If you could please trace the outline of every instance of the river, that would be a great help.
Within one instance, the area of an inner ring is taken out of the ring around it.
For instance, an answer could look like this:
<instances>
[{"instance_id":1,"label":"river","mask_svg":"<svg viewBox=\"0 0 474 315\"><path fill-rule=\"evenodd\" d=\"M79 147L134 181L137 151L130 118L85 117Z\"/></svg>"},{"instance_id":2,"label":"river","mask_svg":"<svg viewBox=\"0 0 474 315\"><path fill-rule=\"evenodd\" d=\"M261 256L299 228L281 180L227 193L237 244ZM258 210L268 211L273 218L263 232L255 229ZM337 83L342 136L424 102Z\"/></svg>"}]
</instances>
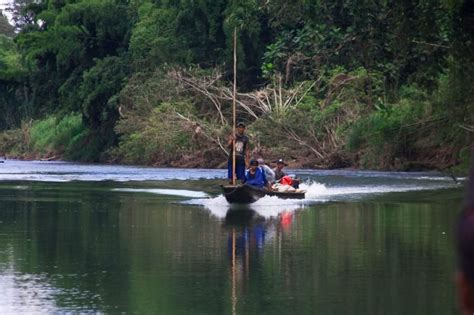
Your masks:
<instances>
[{"instance_id":1,"label":"river","mask_svg":"<svg viewBox=\"0 0 474 315\"><path fill-rule=\"evenodd\" d=\"M401 173L340 170L289 170L301 178L307 191L306 200L292 201L266 197L249 207L231 207L220 193L219 185L225 182L226 171L210 169L179 169L77 164L61 162L32 162L8 160L0 166L0 314L21 313L47 314L54 313L205 314L458 314L454 278L456 264L453 240L453 226L462 204L463 178L458 184L449 177L438 173Z\"/></svg>"}]
</instances>

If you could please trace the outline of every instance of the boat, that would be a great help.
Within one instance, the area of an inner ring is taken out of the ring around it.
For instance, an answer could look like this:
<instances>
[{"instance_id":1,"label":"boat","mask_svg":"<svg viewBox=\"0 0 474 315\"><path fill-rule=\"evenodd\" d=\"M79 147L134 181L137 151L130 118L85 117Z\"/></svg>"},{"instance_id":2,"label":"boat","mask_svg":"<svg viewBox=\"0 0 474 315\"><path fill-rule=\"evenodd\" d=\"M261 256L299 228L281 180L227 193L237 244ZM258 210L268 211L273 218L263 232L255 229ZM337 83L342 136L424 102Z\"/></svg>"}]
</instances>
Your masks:
<instances>
[{"instance_id":1,"label":"boat","mask_svg":"<svg viewBox=\"0 0 474 315\"><path fill-rule=\"evenodd\" d=\"M240 185L222 185L223 190L226 200L230 203L249 204L254 202L263 197L268 196L275 196L282 199L305 199L305 191L301 190L297 190L292 192L287 191L283 192L277 191L272 191L245 184Z\"/></svg>"}]
</instances>

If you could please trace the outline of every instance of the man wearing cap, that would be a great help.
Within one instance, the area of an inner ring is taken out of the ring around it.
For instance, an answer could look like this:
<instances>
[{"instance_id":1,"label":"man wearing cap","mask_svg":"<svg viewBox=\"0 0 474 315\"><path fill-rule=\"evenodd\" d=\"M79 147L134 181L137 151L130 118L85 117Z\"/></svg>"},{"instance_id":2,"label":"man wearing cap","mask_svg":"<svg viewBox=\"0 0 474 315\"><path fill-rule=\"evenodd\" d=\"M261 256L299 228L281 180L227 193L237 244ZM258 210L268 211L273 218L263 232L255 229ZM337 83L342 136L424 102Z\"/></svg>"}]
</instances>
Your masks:
<instances>
[{"instance_id":1,"label":"man wearing cap","mask_svg":"<svg viewBox=\"0 0 474 315\"><path fill-rule=\"evenodd\" d=\"M235 178L244 181L245 175L246 161L248 161L250 156L249 144L249 140L245 133L246 125L242 122L237 123L237 133L233 136L231 135L228 140L228 147L230 150L228 161L228 178L231 184L233 184L233 167L232 163L233 153L233 140L235 140Z\"/></svg>"},{"instance_id":2,"label":"man wearing cap","mask_svg":"<svg viewBox=\"0 0 474 315\"><path fill-rule=\"evenodd\" d=\"M284 160L280 158L276 162L276 168L273 170L275 174L275 180L278 181L285 176L287 176L287 174L283 171L283 167L288 165L284 162Z\"/></svg>"},{"instance_id":3,"label":"man wearing cap","mask_svg":"<svg viewBox=\"0 0 474 315\"><path fill-rule=\"evenodd\" d=\"M298 179L293 176L289 176L283 170L283 166L288 166L284 161L284 160L280 158L276 162L277 166L274 170L275 176L276 181L285 184L289 185L296 189L299 188L299 183L300 183L299 179Z\"/></svg>"},{"instance_id":4,"label":"man wearing cap","mask_svg":"<svg viewBox=\"0 0 474 315\"><path fill-rule=\"evenodd\" d=\"M266 188L271 190L271 185L267 180L265 176L264 170L260 167L258 161L254 159L251 159L249 163L249 169L246 171L245 176L245 184L246 184L258 187L258 188L262 188L266 187Z\"/></svg>"}]
</instances>

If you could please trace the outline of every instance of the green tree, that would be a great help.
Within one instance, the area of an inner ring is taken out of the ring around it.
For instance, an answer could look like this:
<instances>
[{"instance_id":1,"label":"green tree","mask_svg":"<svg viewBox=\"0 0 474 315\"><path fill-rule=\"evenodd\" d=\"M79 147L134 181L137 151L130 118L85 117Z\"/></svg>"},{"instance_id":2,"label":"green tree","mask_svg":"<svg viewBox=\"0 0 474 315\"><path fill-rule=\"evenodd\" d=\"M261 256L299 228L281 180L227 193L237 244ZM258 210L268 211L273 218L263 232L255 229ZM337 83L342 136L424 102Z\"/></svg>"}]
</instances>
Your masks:
<instances>
[{"instance_id":1,"label":"green tree","mask_svg":"<svg viewBox=\"0 0 474 315\"><path fill-rule=\"evenodd\" d=\"M96 64L91 68L83 73L83 78L79 90L78 96L81 100L82 106L83 119L90 128L95 132L98 139L97 143L102 147L109 147L115 144L115 138L114 127L118 117L118 99L116 95L120 92L128 76L128 68L125 59L120 57L108 57L96 60Z\"/></svg>"},{"instance_id":2,"label":"green tree","mask_svg":"<svg viewBox=\"0 0 474 315\"><path fill-rule=\"evenodd\" d=\"M438 74L444 66L448 51L446 46L449 39L449 16L446 9L439 0L410 1L412 0L382 2L345 0L333 2L323 1L296 1L290 5L283 1L270 1L267 6L270 13L272 25L280 31L276 41L268 46L263 67L266 72L276 71L284 73L291 69L301 69L294 79L298 80L318 76L322 69L342 66L351 71L361 66L370 71L381 71L385 76L389 87L395 90L405 83L415 82L433 88ZM312 73L305 69L314 69Z\"/></svg>"},{"instance_id":3,"label":"green tree","mask_svg":"<svg viewBox=\"0 0 474 315\"><path fill-rule=\"evenodd\" d=\"M272 38L272 33L266 22L268 18L257 1L202 0L198 1L185 0L177 2L170 1L154 2L145 0L138 10L138 20L133 29L130 44L130 52L137 71L152 70L157 66L165 64L175 64L184 65L197 64L204 68L213 67L224 64L230 75L232 71L233 37L234 26L238 28L238 42L239 78L247 88L251 88L260 78L260 63L266 46Z\"/></svg>"},{"instance_id":4,"label":"green tree","mask_svg":"<svg viewBox=\"0 0 474 315\"><path fill-rule=\"evenodd\" d=\"M34 101L34 116L40 116L50 113L59 113L82 112L85 124L91 129L91 136L100 138L93 143L112 145L115 138L113 128L117 115L112 113L109 100L121 89L125 76L122 66L114 66L127 64L127 54L131 24L131 16L128 5L124 2L111 0L55 1L42 1L40 10L35 11L33 26L26 28L18 35L16 40L30 69L31 97Z\"/></svg>"},{"instance_id":5,"label":"green tree","mask_svg":"<svg viewBox=\"0 0 474 315\"><path fill-rule=\"evenodd\" d=\"M26 107L25 107L27 99L24 94L25 90L24 82L26 73L20 62L21 57L14 42L10 37L0 34L0 111L3 115L0 115L0 130L17 127L20 123L22 118L26 118L29 114Z\"/></svg>"}]
</instances>

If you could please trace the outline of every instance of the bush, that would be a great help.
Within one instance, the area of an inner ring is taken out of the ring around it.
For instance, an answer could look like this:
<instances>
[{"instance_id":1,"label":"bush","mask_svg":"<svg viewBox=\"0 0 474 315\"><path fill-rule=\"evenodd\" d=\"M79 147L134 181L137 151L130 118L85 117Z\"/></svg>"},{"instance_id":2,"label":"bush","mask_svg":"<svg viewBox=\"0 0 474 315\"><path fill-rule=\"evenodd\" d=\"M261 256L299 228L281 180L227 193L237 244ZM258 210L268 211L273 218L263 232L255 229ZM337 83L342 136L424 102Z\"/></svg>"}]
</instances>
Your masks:
<instances>
[{"instance_id":1,"label":"bush","mask_svg":"<svg viewBox=\"0 0 474 315\"><path fill-rule=\"evenodd\" d=\"M53 140L54 142L55 136L57 119L54 117L49 117L45 119L34 123L30 131L30 144L34 150L40 153L44 153L47 151L51 151L54 147Z\"/></svg>"},{"instance_id":2,"label":"bush","mask_svg":"<svg viewBox=\"0 0 474 315\"><path fill-rule=\"evenodd\" d=\"M60 119L52 116L36 122L32 126L30 132L30 145L33 150L41 155L65 155L69 155L74 143L78 142L78 138L83 137L85 130L80 114L69 114Z\"/></svg>"},{"instance_id":3,"label":"bush","mask_svg":"<svg viewBox=\"0 0 474 315\"><path fill-rule=\"evenodd\" d=\"M13 158L20 158L24 156L28 153L29 149L28 144L29 132L31 127L31 123L27 123L23 122L21 128L15 129L7 130L0 133L0 156L3 156Z\"/></svg>"},{"instance_id":4,"label":"bush","mask_svg":"<svg viewBox=\"0 0 474 315\"><path fill-rule=\"evenodd\" d=\"M119 147L109 151L113 159L117 159L130 164L168 164L172 161L176 160L196 149L192 139L192 130L189 129L186 122L177 117L176 112L185 113L189 113L191 109L191 104L186 102L176 102L172 103L163 103L148 112L146 117L142 116L134 117L131 115L126 119L120 121L115 129L120 135ZM131 124L132 121L140 120L142 124Z\"/></svg>"},{"instance_id":5,"label":"bush","mask_svg":"<svg viewBox=\"0 0 474 315\"><path fill-rule=\"evenodd\" d=\"M431 106L425 94L414 87L403 89L401 95L404 97L394 104L384 104L380 102L375 105L376 110L372 112L367 116L359 119L349 128L346 149L351 153L358 154L360 166L367 168L391 168L397 160L409 158L410 154L415 150L415 144L413 135L421 130L425 121L431 120Z\"/></svg>"}]
</instances>

